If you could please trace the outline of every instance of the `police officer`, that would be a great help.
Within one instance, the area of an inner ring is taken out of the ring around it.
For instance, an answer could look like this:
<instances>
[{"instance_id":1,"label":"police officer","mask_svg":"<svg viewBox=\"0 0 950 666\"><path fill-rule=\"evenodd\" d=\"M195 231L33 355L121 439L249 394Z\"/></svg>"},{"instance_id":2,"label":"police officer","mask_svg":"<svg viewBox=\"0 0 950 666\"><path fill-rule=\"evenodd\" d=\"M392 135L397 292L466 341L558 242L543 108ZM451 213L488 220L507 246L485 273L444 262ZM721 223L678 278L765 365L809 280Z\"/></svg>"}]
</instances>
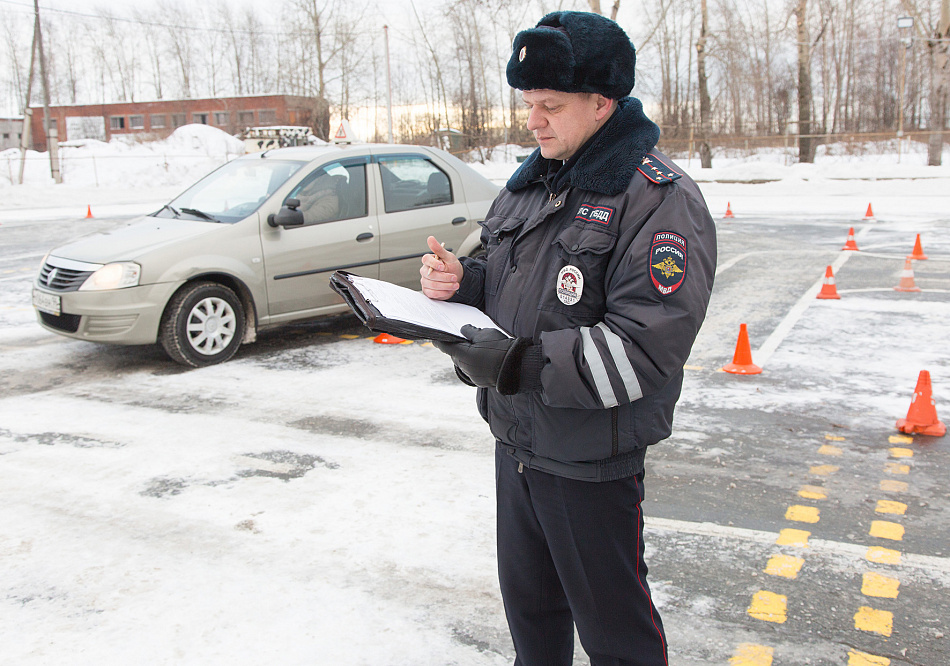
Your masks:
<instances>
[{"instance_id":1,"label":"police officer","mask_svg":"<svg viewBox=\"0 0 950 666\"><path fill-rule=\"evenodd\" d=\"M714 225L697 185L655 147L660 131L629 94L634 85L635 49L616 22L593 13L555 12L516 36L507 70L508 84L520 90L529 110L527 126L540 146L510 178L487 214L481 238L487 255L475 259L455 257L430 236L421 271L422 291L430 298L466 303L482 309L514 337L487 329L465 328L467 342L436 345L452 357L461 380L478 387L477 406L496 439L497 552L500 584L519 666L569 665L573 656L573 624L593 665L667 664L666 636L646 580L643 539L644 459L647 447L671 435L673 410L681 391L684 364L706 313L717 255Z\"/></svg>"}]
</instances>

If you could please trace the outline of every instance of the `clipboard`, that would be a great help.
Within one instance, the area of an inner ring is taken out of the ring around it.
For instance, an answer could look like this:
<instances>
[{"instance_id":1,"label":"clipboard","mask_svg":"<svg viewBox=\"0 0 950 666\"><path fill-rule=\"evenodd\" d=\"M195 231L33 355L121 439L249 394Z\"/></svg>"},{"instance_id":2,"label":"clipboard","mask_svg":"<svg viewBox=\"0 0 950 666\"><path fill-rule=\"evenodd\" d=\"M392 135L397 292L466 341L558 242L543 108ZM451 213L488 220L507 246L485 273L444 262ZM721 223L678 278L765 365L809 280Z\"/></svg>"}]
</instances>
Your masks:
<instances>
[{"instance_id":1,"label":"clipboard","mask_svg":"<svg viewBox=\"0 0 950 666\"><path fill-rule=\"evenodd\" d=\"M330 278L330 287L339 294L364 325L375 333L386 333L410 340L434 340L446 342L466 342L459 329L467 323L480 328L495 328L512 337L479 309L466 305L430 299L420 292L390 283L360 276L343 271L335 271Z\"/></svg>"}]
</instances>

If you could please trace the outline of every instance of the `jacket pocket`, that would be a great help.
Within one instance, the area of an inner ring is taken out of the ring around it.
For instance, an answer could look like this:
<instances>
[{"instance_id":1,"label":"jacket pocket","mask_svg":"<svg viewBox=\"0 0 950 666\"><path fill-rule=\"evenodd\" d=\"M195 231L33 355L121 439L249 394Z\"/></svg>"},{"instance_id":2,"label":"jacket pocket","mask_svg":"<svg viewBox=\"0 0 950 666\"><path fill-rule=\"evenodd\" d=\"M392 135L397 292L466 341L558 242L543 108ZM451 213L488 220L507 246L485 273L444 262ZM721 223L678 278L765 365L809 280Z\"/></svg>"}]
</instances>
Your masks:
<instances>
[{"instance_id":1,"label":"jacket pocket","mask_svg":"<svg viewBox=\"0 0 950 666\"><path fill-rule=\"evenodd\" d=\"M482 224L489 234L486 249L487 260L485 290L487 294L493 295L497 294L504 276L509 270L510 257L513 240L521 226L525 223L526 217L515 217L495 216L486 220Z\"/></svg>"},{"instance_id":2,"label":"jacket pocket","mask_svg":"<svg viewBox=\"0 0 950 666\"><path fill-rule=\"evenodd\" d=\"M607 267L616 243L616 236L589 225L572 225L561 231L552 243L553 248L552 259L546 279L549 286L545 288L537 309L567 314L583 323L598 321L606 311L605 283Z\"/></svg>"}]
</instances>

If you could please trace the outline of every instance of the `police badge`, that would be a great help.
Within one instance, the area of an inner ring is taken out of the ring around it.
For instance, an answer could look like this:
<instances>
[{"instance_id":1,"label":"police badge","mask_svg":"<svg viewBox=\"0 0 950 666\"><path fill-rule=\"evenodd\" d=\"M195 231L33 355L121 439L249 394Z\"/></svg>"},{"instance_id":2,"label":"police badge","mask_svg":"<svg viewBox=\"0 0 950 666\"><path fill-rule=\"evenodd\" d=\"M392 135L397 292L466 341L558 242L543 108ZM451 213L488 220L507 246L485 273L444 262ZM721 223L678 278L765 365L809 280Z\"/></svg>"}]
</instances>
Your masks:
<instances>
[{"instance_id":1,"label":"police badge","mask_svg":"<svg viewBox=\"0 0 950 666\"><path fill-rule=\"evenodd\" d=\"M556 292L559 300L566 305L574 305L581 299L584 283L584 277L580 270L574 266L570 265L566 265L558 273L556 288Z\"/></svg>"}]
</instances>

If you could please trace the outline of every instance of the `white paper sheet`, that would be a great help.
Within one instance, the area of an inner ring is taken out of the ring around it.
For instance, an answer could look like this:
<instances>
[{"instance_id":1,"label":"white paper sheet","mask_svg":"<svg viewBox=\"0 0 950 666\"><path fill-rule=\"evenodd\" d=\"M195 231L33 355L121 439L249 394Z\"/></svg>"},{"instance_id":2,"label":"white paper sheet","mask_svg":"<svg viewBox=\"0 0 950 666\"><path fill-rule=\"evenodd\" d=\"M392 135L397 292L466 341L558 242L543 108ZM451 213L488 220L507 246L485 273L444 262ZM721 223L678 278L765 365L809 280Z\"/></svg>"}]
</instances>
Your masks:
<instances>
[{"instance_id":1,"label":"white paper sheet","mask_svg":"<svg viewBox=\"0 0 950 666\"><path fill-rule=\"evenodd\" d=\"M433 300L419 292L387 282L359 276L353 275L348 277L366 300L374 305L384 317L391 319L439 330L462 337L461 328L467 324L480 328L495 328L508 335L486 315L476 308L464 304Z\"/></svg>"}]
</instances>

